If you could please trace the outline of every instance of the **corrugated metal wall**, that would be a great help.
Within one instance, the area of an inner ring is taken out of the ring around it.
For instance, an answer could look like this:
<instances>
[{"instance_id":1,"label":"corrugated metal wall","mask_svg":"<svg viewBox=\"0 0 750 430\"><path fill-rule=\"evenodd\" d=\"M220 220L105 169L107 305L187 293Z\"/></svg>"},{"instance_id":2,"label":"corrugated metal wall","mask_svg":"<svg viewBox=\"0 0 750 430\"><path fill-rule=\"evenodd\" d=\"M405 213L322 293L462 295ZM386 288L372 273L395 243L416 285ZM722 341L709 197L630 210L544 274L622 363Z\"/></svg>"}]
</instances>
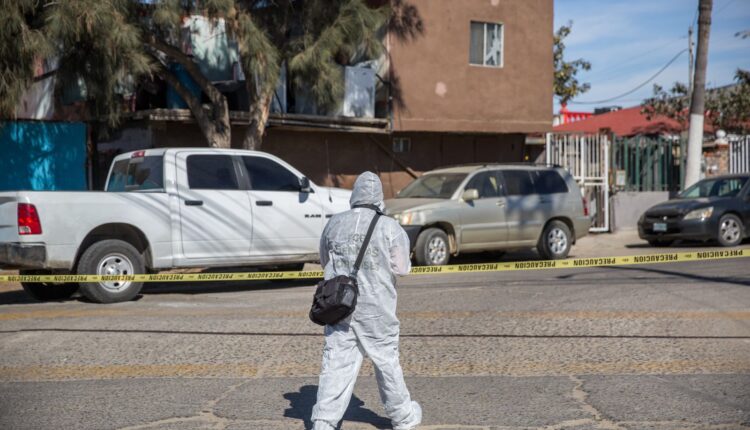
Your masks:
<instances>
[{"instance_id":1,"label":"corrugated metal wall","mask_svg":"<svg viewBox=\"0 0 750 430\"><path fill-rule=\"evenodd\" d=\"M21 190L87 190L87 174L86 127L85 123L71 122L11 121L13 122L0 122L0 191Z\"/></svg>"}]
</instances>

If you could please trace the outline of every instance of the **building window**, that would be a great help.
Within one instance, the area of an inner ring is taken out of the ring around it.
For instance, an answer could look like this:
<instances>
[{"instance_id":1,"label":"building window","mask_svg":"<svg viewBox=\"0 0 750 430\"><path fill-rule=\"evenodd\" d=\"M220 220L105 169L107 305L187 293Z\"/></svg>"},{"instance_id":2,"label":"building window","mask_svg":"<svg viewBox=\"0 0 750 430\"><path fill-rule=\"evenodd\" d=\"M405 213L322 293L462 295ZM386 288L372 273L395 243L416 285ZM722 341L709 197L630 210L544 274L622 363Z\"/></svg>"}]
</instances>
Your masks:
<instances>
[{"instance_id":1,"label":"building window","mask_svg":"<svg viewBox=\"0 0 750 430\"><path fill-rule=\"evenodd\" d=\"M503 67L503 25L498 23L493 23L471 22L470 53L470 64L491 67Z\"/></svg>"},{"instance_id":2,"label":"building window","mask_svg":"<svg viewBox=\"0 0 750 430\"><path fill-rule=\"evenodd\" d=\"M406 138L400 137L402 138L393 138L393 153L401 153L410 152L411 148L411 142L410 138Z\"/></svg>"}]
</instances>

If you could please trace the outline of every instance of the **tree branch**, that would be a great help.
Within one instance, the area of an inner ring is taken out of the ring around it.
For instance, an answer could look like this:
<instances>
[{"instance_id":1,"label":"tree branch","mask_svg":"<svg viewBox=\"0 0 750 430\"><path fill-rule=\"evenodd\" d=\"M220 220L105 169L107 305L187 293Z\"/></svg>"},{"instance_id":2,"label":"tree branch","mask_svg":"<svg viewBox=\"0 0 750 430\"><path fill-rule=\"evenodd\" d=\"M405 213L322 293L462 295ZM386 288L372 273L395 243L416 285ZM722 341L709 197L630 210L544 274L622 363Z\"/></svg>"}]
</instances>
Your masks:
<instances>
[{"instance_id":1,"label":"tree branch","mask_svg":"<svg viewBox=\"0 0 750 430\"><path fill-rule=\"evenodd\" d=\"M203 74L195 62L191 60L188 56L178 49L160 40L151 35L145 42L154 50L162 52L176 62L183 66L190 75L193 80L199 85L213 103L221 103L224 96Z\"/></svg>"},{"instance_id":2,"label":"tree branch","mask_svg":"<svg viewBox=\"0 0 750 430\"><path fill-rule=\"evenodd\" d=\"M191 93L176 77L160 64L156 69L155 72L158 76L172 86L188 106L199 124L204 123L209 123L212 121L207 112L203 107L199 97Z\"/></svg>"}]
</instances>

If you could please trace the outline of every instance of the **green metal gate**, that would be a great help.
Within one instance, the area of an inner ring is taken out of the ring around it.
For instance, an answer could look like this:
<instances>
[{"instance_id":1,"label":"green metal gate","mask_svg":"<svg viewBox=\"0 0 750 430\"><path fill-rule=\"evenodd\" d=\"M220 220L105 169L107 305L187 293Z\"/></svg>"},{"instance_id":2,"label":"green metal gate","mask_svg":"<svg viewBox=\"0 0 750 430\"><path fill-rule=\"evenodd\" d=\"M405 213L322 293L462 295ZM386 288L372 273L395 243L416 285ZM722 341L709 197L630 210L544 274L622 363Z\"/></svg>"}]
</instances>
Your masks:
<instances>
[{"instance_id":1,"label":"green metal gate","mask_svg":"<svg viewBox=\"0 0 750 430\"><path fill-rule=\"evenodd\" d=\"M615 137L613 139L611 160L613 179L612 183L616 189L627 191L679 191L683 182L685 153L686 149L684 140L659 137L638 136L630 137Z\"/></svg>"}]
</instances>

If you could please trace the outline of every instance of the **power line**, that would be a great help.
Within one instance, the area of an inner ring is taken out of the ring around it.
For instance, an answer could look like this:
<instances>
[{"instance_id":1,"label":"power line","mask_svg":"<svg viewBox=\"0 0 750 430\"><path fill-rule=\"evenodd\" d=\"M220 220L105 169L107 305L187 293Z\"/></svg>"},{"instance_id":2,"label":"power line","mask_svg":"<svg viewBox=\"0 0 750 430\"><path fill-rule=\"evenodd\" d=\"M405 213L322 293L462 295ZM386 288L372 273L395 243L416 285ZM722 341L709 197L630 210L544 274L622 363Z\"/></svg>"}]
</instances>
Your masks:
<instances>
[{"instance_id":1,"label":"power line","mask_svg":"<svg viewBox=\"0 0 750 430\"><path fill-rule=\"evenodd\" d=\"M688 51L687 48L680 51L666 64L662 68L649 78L645 81L634 88L615 97L609 98L604 100L594 101L571 101L568 103L575 104L598 104L605 103L616 100L633 93L641 88L650 82L657 77L673 63L684 53Z\"/></svg>"},{"instance_id":2,"label":"power line","mask_svg":"<svg viewBox=\"0 0 750 430\"><path fill-rule=\"evenodd\" d=\"M733 3L734 3L735 0L730 0L725 3L723 7L716 11L714 15L716 16L717 15L727 8L727 7Z\"/></svg>"},{"instance_id":3,"label":"power line","mask_svg":"<svg viewBox=\"0 0 750 430\"><path fill-rule=\"evenodd\" d=\"M686 39L686 36L683 36L676 39L669 41L662 45L642 53L618 64L610 66L600 70L595 70L586 74L589 78L600 75L609 71L620 69L622 66L636 62L636 63L641 60L646 60L648 55L661 50L670 46L678 42ZM609 74L609 76L618 76L618 74Z\"/></svg>"}]
</instances>

